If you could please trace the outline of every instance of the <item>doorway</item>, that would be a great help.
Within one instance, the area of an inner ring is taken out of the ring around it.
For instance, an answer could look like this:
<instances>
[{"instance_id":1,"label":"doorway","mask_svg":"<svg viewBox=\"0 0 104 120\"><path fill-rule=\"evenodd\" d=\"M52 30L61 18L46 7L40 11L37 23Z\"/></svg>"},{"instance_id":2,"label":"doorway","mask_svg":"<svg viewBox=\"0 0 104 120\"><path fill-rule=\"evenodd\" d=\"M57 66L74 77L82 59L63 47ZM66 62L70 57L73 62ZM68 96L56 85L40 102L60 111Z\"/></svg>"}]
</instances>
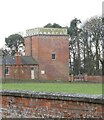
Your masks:
<instances>
[{"instance_id":1,"label":"doorway","mask_svg":"<svg viewBox=\"0 0 104 120\"><path fill-rule=\"evenodd\" d=\"M31 70L31 79L35 79L34 72L34 67L32 67Z\"/></svg>"}]
</instances>

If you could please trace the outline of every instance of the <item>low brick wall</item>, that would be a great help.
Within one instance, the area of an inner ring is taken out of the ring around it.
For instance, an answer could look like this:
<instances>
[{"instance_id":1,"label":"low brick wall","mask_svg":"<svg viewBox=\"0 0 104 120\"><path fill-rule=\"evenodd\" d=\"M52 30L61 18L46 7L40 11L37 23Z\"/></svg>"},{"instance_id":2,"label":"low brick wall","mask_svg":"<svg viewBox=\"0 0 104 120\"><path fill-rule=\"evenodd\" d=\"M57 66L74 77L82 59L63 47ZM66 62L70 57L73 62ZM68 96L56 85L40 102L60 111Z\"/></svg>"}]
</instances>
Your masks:
<instances>
[{"instance_id":1,"label":"low brick wall","mask_svg":"<svg viewBox=\"0 0 104 120\"><path fill-rule=\"evenodd\" d=\"M35 92L17 91L0 91L0 96L2 99L2 106L1 111L3 119L4 118L81 118L103 118L104 112L103 114L104 102L104 97L103 99L101 95L89 95L71 94L52 93Z\"/></svg>"},{"instance_id":2,"label":"low brick wall","mask_svg":"<svg viewBox=\"0 0 104 120\"><path fill-rule=\"evenodd\" d=\"M87 77L88 81L95 82L101 82L99 83L103 82L104 78L101 76L89 76Z\"/></svg>"},{"instance_id":3,"label":"low brick wall","mask_svg":"<svg viewBox=\"0 0 104 120\"><path fill-rule=\"evenodd\" d=\"M81 82L87 82L100 83L104 82L104 76L95 76L81 75L78 76L77 74L76 76L70 75L69 77L69 81L76 82L80 81Z\"/></svg>"}]
</instances>

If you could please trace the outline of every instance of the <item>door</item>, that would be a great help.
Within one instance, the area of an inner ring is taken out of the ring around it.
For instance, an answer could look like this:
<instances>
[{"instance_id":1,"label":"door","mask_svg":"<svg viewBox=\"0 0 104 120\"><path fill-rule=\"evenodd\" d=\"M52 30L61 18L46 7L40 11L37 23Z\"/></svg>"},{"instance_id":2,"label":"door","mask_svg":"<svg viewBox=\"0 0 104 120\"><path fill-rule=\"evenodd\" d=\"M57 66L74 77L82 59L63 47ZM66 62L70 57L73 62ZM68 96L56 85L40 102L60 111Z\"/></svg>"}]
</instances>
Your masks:
<instances>
[{"instance_id":1,"label":"door","mask_svg":"<svg viewBox=\"0 0 104 120\"><path fill-rule=\"evenodd\" d=\"M35 78L34 73L34 67L32 67L31 70L31 79L34 79Z\"/></svg>"}]
</instances>

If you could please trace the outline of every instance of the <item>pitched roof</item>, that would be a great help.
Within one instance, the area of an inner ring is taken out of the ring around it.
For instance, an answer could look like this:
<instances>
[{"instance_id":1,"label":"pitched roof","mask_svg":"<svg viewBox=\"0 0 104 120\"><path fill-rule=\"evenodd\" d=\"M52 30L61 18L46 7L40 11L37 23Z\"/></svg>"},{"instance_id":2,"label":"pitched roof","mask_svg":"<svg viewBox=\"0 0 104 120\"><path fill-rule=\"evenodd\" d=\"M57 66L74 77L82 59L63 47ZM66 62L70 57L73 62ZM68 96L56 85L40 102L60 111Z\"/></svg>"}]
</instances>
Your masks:
<instances>
[{"instance_id":1,"label":"pitched roof","mask_svg":"<svg viewBox=\"0 0 104 120\"><path fill-rule=\"evenodd\" d=\"M4 57L0 56L0 65L6 64L9 65L15 65L16 63L16 56L6 56ZM22 65L37 65L38 63L33 57L29 56L21 56L21 59Z\"/></svg>"}]
</instances>

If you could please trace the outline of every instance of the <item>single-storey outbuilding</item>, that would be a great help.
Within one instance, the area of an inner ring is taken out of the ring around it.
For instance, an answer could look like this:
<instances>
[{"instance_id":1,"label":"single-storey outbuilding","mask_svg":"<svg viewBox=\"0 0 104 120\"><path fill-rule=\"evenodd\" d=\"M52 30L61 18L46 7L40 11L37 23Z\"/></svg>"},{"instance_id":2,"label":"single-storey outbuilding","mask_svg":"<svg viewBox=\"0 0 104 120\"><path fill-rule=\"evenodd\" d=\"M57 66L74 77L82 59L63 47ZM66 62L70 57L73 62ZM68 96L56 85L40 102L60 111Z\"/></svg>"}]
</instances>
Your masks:
<instances>
[{"instance_id":1,"label":"single-storey outbuilding","mask_svg":"<svg viewBox=\"0 0 104 120\"><path fill-rule=\"evenodd\" d=\"M37 62L33 57L29 56L22 56L19 55L15 56L4 56L6 57L0 56L0 78L7 79L38 79L38 64Z\"/></svg>"}]
</instances>

